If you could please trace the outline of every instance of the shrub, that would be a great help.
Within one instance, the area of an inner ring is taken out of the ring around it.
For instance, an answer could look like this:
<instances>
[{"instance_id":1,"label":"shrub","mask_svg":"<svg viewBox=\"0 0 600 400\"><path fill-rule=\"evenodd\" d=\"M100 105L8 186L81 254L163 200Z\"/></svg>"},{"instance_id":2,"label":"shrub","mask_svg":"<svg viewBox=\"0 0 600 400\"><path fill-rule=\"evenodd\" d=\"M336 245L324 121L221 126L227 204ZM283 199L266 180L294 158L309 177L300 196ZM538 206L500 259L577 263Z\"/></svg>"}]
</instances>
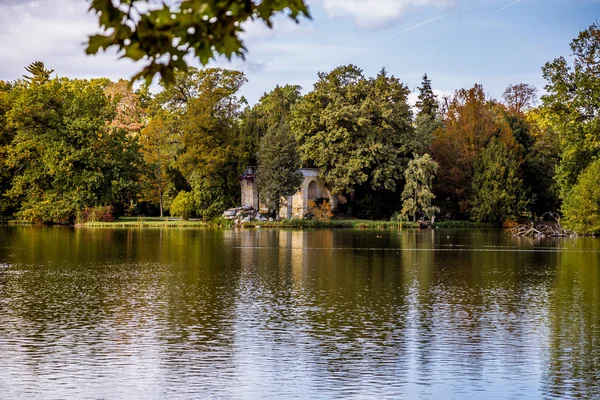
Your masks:
<instances>
[{"instance_id":1,"label":"shrub","mask_svg":"<svg viewBox=\"0 0 600 400\"><path fill-rule=\"evenodd\" d=\"M332 208L330 203L328 200L320 201L320 204L314 201L309 201L309 213L313 215L313 219L317 221L326 222L330 221L333 216Z\"/></svg>"},{"instance_id":2,"label":"shrub","mask_svg":"<svg viewBox=\"0 0 600 400\"><path fill-rule=\"evenodd\" d=\"M77 223L96 222L113 222L115 219L114 214L114 210L113 206L101 206L99 207L87 207L78 213L77 218Z\"/></svg>"},{"instance_id":3,"label":"shrub","mask_svg":"<svg viewBox=\"0 0 600 400\"><path fill-rule=\"evenodd\" d=\"M390 218L390 221L393 222L405 222L409 220L407 216L398 211L395 211Z\"/></svg>"},{"instance_id":4,"label":"shrub","mask_svg":"<svg viewBox=\"0 0 600 400\"><path fill-rule=\"evenodd\" d=\"M194 210L195 204L192 193L184 191L180 191L176 197L173 201L171 205L170 212L173 216L179 217L183 220L188 220Z\"/></svg>"}]
</instances>

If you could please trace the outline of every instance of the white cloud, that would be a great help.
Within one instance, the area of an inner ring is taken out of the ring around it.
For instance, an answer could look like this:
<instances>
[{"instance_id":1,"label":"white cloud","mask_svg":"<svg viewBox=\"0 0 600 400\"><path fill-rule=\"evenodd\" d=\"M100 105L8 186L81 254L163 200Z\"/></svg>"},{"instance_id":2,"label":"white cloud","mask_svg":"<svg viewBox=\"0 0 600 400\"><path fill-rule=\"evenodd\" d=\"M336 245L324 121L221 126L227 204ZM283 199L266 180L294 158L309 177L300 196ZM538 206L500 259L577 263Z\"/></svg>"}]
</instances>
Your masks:
<instances>
[{"instance_id":1,"label":"white cloud","mask_svg":"<svg viewBox=\"0 0 600 400\"><path fill-rule=\"evenodd\" d=\"M273 25L272 29L267 26L262 20L250 20L243 23L242 27L244 32L241 36L246 44L262 41L266 39L272 39L283 36L291 36L310 33L314 31L314 28L310 21L304 20L298 23L287 17L282 15L277 15L272 19Z\"/></svg>"},{"instance_id":2,"label":"white cloud","mask_svg":"<svg viewBox=\"0 0 600 400\"><path fill-rule=\"evenodd\" d=\"M3 50L0 54L0 79L11 80L20 78L25 72L24 67L37 60L44 62L48 68L55 70L58 75L76 78L107 77L113 80L131 77L143 66L143 62L137 63L119 57L113 49L95 56L86 56L85 49L88 35L96 33L98 29L96 16L88 12L89 3L84 0L0 0L0 41ZM274 28L270 29L261 21L252 21L244 24L245 32L241 35L249 51L246 62L236 57L230 62L220 59L210 65L241 69L249 74L258 73L273 65L290 66L298 64L297 60L287 62L283 60L302 56L284 48L271 51L271 46L277 47L279 43L290 38L302 38L312 32L315 28L307 21L299 25L285 16L276 16L273 20ZM310 52L308 44L302 51Z\"/></svg>"},{"instance_id":3,"label":"white cloud","mask_svg":"<svg viewBox=\"0 0 600 400\"><path fill-rule=\"evenodd\" d=\"M455 4L455 0L313 0L313 3L321 4L330 15L335 16L349 16L353 18L359 26L368 28L379 27L399 20L411 9L426 7L433 7L442 8L451 6Z\"/></svg>"},{"instance_id":4,"label":"white cloud","mask_svg":"<svg viewBox=\"0 0 600 400\"><path fill-rule=\"evenodd\" d=\"M112 52L92 57L86 56L85 51L87 36L98 31L96 17L87 11L89 4L81 0L34 0L12 1L0 0L0 42L3 50L0 54L0 79L13 80L23 76L24 67L37 60L44 62L48 68L54 69L60 76L83 77L105 76L114 79L132 76L136 69L132 62L122 60L117 62L117 56Z\"/></svg>"}]
</instances>

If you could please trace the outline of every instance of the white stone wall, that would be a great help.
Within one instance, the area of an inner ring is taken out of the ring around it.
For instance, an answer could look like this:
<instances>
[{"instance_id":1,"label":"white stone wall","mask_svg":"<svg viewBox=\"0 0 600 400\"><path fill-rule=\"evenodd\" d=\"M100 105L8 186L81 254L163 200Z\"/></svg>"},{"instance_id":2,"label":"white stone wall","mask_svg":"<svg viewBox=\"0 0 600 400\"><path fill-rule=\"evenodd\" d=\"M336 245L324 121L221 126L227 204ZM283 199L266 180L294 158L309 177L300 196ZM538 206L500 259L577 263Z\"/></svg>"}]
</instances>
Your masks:
<instances>
[{"instance_id":1,"label":"white stone wall","mask_svg":"<svg viewBox=\"0 0 600 400\"><path fill-rule=\"evenodd\" d=\"M259 201L255 183L253 179L243 179L241 182L241 198L242 206L250 206L254 208L254 209L258 209L258 205Z\"/></svg>"},{"instance_id":2,"label":"white stone wall","mask_svg":"<svg viewBox=\"0 0 600 400\"><path fill-rule=\"evenodd\" d=\"M331 191L318 176L318 169L300 169L304 176L304 180L299 191L295 195L291 197L291 208L289 205L290 199L282 199L282 205L279 212L280 218L303 218L308 213L309 205L309 201L322 197L329 198L332 203L332 207L335 209L337 202L334 196L331 195Z\"/></svg>"}]
</instances>

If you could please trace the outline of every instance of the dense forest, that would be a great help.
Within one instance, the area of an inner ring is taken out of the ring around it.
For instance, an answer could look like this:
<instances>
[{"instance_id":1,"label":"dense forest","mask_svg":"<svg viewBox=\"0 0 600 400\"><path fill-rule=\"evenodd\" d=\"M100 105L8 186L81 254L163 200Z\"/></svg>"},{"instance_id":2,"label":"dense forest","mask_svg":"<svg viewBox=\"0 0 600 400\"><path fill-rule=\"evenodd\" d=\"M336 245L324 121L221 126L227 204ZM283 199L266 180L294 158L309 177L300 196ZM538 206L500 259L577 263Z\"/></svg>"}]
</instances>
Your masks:
<instances>
[{"instance_id":1,"label":"dense forest","mask_svg":"<svg viewBox=\"0 0 600 400\"><path fill-rule=\"evenodd\" d=\"M424 74L415 107L408 104L409 88L383 68L375 77L366 77L358 66L346 65L319 75L312 89L302 96L300 86L278 86L251 107L239 93L247 78L239 71L214 68L192 69L177 73L154 94L146 84L134 91L127 81L87 80L53 77L53 71L40 61L27 66L24 78L0 84L0 216L45 223L68 223L126 215L193 215L210 220L240 202L239 176L247 165L257 165L263 177L258 186L274 206L280 197L296 190L299 180L295 171L299 166L319 168L320 174L346 202L340 211L362 218L378 219L430 217L495 222L539 217L550 211L561 213L566 224L580 233L600 232L600 27L595 23L571 42L572 59L558 58L541 68L547 83L539 100L537 88L522 82L509 86L499 100L489 96L481 85L456 90L453 96L438 98L433 92L431 79Z\"/></svg>"}]
</instances>

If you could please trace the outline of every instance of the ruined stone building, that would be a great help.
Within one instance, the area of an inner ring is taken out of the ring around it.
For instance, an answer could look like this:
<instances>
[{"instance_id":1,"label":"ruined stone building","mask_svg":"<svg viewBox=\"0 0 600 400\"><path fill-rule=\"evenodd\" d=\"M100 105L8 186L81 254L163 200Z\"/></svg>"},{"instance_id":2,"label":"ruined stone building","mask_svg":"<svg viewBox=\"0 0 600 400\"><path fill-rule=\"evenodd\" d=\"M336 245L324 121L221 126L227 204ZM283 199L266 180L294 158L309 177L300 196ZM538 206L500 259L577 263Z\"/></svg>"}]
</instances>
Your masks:
<instances>
[{"instance_id":1,"label":"ruined stone building","mask_svg":"<svg viewBox=\"0 0 600 400\"><path fill-rule=\"evenodd\" d=\"M331 186L326 184L323 180L318 177L319 170L311 168L303 168L299 170L304 175L304 180L298 192L291 197L282 199L279 214L280 218L303 218L308 213L309 207L309 201L313 201L320 198L328 199L334 210L337 205L337 196L331 195ZM269 209L260 201L260 197L255 183L257 171L256 167L248 167L240 177L242 200L242 206L250 206L262 213L267 213Z\"/></svg>"}]
</instances>

